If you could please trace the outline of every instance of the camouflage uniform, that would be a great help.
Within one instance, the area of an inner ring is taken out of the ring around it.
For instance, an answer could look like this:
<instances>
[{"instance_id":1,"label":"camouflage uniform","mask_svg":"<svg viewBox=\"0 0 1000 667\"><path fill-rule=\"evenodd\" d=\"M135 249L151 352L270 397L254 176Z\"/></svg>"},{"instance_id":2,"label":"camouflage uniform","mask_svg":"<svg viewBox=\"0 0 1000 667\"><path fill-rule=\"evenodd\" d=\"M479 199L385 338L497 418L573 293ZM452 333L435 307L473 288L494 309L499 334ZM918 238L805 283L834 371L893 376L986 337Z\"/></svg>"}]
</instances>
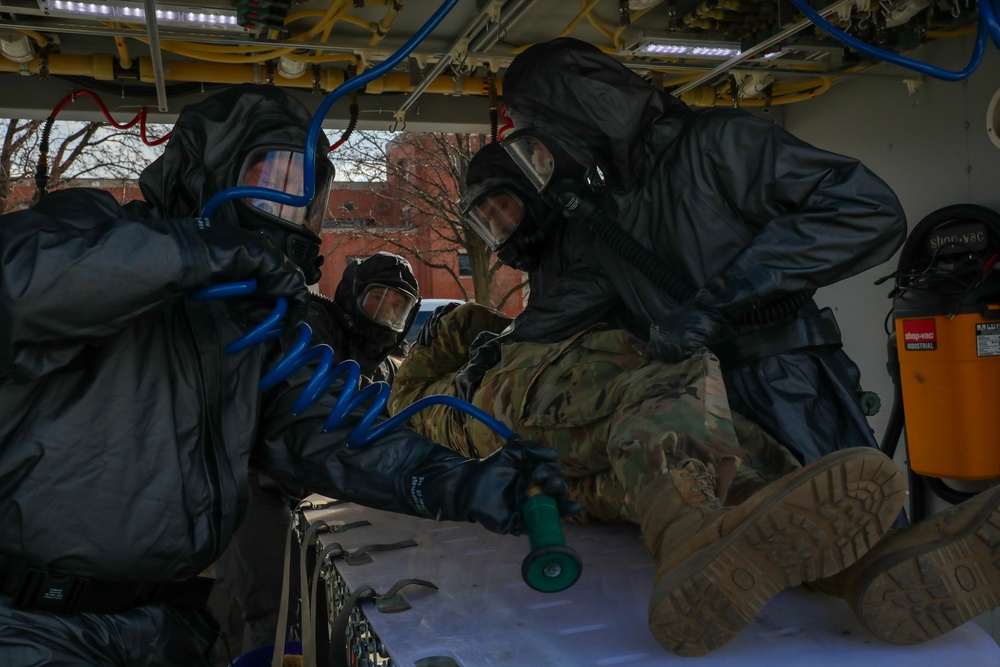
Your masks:
<instances>
[{"instance_id":1,"label":"camouflage uniform","mask_svg":"<svg viewBox=\"0 0 1000 667\"><path fill-rule=\"evenodd\" d=\"M637 522L635 502L649 481L686 458L696 458L719 470L718 495L730 504L738 503L760 487L799 466L793 454L750 421L730 411L718 360L706 350L674 366L644 357L645 345L626 331L592 329L555 344L514 343L503 346L501 362L486 375L471 401L519 434L557 449L572 495L584 505L584 520ZM454 394L452 376L467 360L468 346L480 331L502 332L510 318L471 302L456 309L442 319L432 346L414 345L395 378L388 409L394 414L418 399L431 394ZM448 406L434 406L415 415L409 423L418 431L469 457L486 456L504 443L488 426Z\"/></svg>"}]
</instances>

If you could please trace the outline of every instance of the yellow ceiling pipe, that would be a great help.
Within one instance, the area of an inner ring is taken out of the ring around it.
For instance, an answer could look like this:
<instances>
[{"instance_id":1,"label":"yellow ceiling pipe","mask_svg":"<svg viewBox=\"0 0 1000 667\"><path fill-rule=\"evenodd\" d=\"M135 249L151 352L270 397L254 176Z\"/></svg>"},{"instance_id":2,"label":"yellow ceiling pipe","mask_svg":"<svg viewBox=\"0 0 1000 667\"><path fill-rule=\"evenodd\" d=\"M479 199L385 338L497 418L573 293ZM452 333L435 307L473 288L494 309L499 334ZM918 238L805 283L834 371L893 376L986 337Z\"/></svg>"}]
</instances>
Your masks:
<instances>
[{"instance_id":1,"label":"yellow ceiling pipe","mask_svg":"<svg viewBox=\"0 0 1000 667\"><path fill-rule=\"evenodd\" d=\"M189 62L184 61L165 61L164 66L164 77L166 81L233 84L262 82L265 75L264 69L259 67L255 69L253 65ZM324 90L331 90L344 82L344 71L336 68L321 68L319 84ZM301 76L293 79L285 78L275 71L274 82L277 86L299 88L313 88L313 75L308 71ZM142 56L139 60L140 81L151 83L155 81L151 59Z\"/></svg>"},{"instance_id":2,"label":"yellow ceiling pipe","mask_svg":"<svg viewBox=\"0 0 1000 667\"><path fill-rule=\"evenodd\" d=\"M119 57L119 62L122 68L127 69L131 67L132 61L131 56L130 58L124 38L120 36L115 36L114 38Z\"/></svg>"},{"instance_id":3,"label":"yellow ceiling pipe","mask_svg":"<svg viewBox=\"0 0 1000 667\"><path fill-rule=\"evenodd\" d=\"M718 95L717 91L712 85L703 84L687 91L681 94L680 99L689 106L702 107L711 107L715 105Z\"/></svg>"},{"instance_id":4,"label":"yellow ceiling pipe","mask_svg":"<svg viewBox=\"0 0 1000 667\"><path fill-rule=\"evenodd\" d=\"M262 68L255 69L252 65L209 63L181 61L166 61L164 65L164 76L167 81L174 81L233 84L260 81L263 74ZM369 83L365 91L372 94L387 92L411 92L413 88L408 74L389 74ZM338 68L321 68L319 83L323 90L331 91L345 81L345 71ZM483 95L488 88L485 77L464 77L461 82L460 95ZM432 81L426 92L444 94L456 94L456 85L453 77L441 75ZM286 79L275 71L274 78L275 85L300 88L312 88L312 76L308 71L296 79ZM150 82L155 81L150 58L139 58L140 80Z\"/></svg>"},{"instance_id":5,"label":"yellow ceiling pipe","mask_svg":"<svg viewBox=\"0 0 1000 667\"><path fill-rule=\"evenodd\" d=\"M115 79L113 56L109 54L81 55L49 54L48 59L48 69L50 73L60 75L79 76L91 78L98 80L111 80ZM0 72L19 72L21 64L0 57ZM37 56L25 64L29 73L38 75L39 67L39 59Z\"/></svg>"},{"instance_id":6,"label":"yellow ceiling pipe","mask_svg":"<svg viewBox=\"0 0 1000 667\"><path fill-rule=\"evenodd\" d=\"M167 61L164 65L166 81L177 81L234 84L255 82L263 73L262 68L257 68L256 77L253 65L215 64L182 61ZM79 55L51 54L48 58L48 69L51 74L85 77L103 81L115 80L114 58L111 54ZM434 79L426 89L429 94L453 94L480 96L487 95L489 87L486 77L463 77L458 91L454 79L449 75L443 75ZM410 92L414 91L408 74L392 73L371 82L366 87L367 93ZM345 70L332 68L321 68L319 85L326 91L332 90L345 81ZM275 72L275 84L283 87L312 88L312 75L308 72L295 79L287 79ZM155 79L150 58L138 58L141 81L152 83ZM0 72L21 72L21 64L0 57ZM38 75L40 58L36 57L25 64L29 73ZM502 93L502 83L498 78L496 82L498 93Z\"/></svg>"},{"instance_id":7,"label":"yellow ceiling pipe","mask_svg":"<svg viewBox=\"0 0 1000 667\"><path fill-rule=\"evenodd\" d=\"M460 88L456 91L456 81L449 75L442 75L437 77L425 88L425 92L437 94L488 95L489 84L486 77L462 77ZM414 87L408 74L395 73L384 76L368 84L365 90L370 93L395 92L414 92ZM502 94L502 82L498 79L496 83L498 94Z\"/></svg>"}]
</instances>

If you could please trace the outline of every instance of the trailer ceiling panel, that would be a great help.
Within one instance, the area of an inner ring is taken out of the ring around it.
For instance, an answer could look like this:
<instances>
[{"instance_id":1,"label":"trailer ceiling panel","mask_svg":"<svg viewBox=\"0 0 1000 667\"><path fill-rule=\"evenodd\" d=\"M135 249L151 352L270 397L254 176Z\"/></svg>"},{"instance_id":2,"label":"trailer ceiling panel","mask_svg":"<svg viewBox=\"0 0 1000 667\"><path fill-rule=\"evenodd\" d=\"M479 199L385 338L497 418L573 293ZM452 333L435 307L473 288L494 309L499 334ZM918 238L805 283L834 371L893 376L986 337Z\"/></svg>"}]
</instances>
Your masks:
<instances>
[{"instance_id":1,"label":"trailer ceiling panel","mask_svg":"<svg viewBox=\"0 0 1000 667\"><path fill-rule=\"evenodd\" d=\"M502 95L502 76L511 59L528 45L567 35L595 44L654 82L696 106L731 105L765 108L819 98L836 82L855 77L880 77L902 82L921 78L909 70L875 63L820 32L787 0L462 0L410 57L388 75L368 85L358 96L361 128L481 130L488 126L491 81ZM148 0L0 0L0 116L42 118L72 89L87 88L99 93L122 114L146 105L152 122L171 122L184 104L219 86L245 81L270 82L291 89L312 106L354 72L376 65L398 49L424 24L438 4L427 0L343 0L336 2L181 0L154 3ZM899 53L912 51L928 41L968 35L976 29L975 5L934 0L853 1L815 6L834 23L862 41ZM100 119L96 106L82 103L66 109L64 118ZM348 105L346 100L333 108L326 125L344 127ZM146 10L155 6L155 20L146 20Z\"/></svg>"}]
</instances>

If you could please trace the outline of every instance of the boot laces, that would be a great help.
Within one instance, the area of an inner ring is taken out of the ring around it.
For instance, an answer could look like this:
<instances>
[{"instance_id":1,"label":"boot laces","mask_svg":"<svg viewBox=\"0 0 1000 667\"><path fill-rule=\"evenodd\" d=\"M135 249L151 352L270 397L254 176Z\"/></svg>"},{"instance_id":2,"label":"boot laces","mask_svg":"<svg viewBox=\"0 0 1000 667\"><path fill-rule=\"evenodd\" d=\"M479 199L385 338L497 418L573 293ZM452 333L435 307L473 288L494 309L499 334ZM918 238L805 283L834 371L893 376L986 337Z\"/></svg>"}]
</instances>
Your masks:
<instances>
[{"instance_id":1,"label":"boot laces","mask_svg":"<svg viewBox=\"0 0 1000 667\"><path fill-rule=\"evenodd\" d=\"M694 479L696 483L694 488L705 495L711 508L716 509L722 509L722 503L716 495L715 490L715 481L717 477L714 467L710 464L707 465L698 459L688 458L677 463L677 469L682 470L681 477Z\"/></svg>"}]
</instances>

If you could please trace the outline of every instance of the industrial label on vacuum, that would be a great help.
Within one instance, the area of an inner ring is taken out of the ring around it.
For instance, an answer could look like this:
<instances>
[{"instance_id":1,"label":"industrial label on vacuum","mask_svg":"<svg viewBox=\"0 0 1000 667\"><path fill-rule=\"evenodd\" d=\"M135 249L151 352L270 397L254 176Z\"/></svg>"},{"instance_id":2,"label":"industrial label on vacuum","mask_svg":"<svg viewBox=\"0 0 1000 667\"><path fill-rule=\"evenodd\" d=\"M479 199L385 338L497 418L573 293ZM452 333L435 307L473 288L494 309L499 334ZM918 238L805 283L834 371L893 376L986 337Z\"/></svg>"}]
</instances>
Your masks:
<instances>
[{"instance_id":1,"label":"industrial label on vacuum","mask_svg":"<svg viewBox=\"0 0 1000 667\"><path fill-rule=\"evenodd\" d=\"M1000 323L978 323L976 326L976 342L977 356L981 357L990 356L1000 356Z\"/></svg>"},{"instance_id":2,"label":"industrial label on vacuum","mask_svg":"<svg viewBox=\"0 0 1000 667\"><path fill-rule=\"evenodd\" d=\"M915 351L936 350L937 348L935 321L932 317L927 319L921 319L903 320L903 333L905 348L907 350Z\"/></svg>"}]
</instances>

